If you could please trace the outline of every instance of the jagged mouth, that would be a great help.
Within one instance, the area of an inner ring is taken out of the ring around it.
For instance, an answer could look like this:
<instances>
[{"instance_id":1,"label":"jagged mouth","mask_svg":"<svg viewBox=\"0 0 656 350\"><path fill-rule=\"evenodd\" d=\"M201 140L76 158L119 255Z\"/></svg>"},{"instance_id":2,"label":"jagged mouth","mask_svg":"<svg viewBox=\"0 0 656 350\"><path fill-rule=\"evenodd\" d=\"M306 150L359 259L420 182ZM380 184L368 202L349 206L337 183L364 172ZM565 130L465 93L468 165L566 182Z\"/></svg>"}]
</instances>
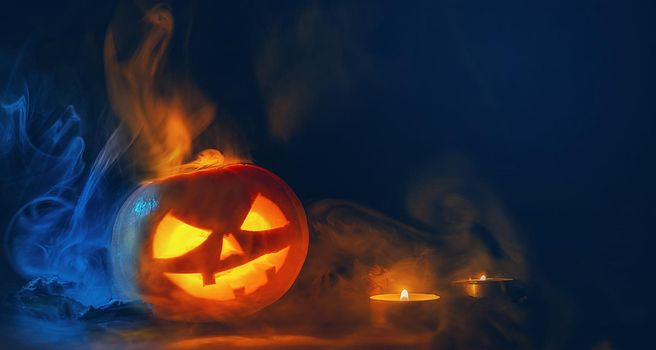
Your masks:
<instances>
[{"instance_id":1,"label":"jagged mouth","mask_svg":"<svg viewBox=\"0 0 656 350\"><path fill-rule=\"evenodd\" d=\"M202 273L163 273L167 278L185 292L193 297L218 301L224 301L233 300L251 294L268 283L282 267L286 260L290 248L289 246L274 252L265 254L243 264L214 274L215 283L208 285L204 284Z\"/></svg>"}]
</instances>

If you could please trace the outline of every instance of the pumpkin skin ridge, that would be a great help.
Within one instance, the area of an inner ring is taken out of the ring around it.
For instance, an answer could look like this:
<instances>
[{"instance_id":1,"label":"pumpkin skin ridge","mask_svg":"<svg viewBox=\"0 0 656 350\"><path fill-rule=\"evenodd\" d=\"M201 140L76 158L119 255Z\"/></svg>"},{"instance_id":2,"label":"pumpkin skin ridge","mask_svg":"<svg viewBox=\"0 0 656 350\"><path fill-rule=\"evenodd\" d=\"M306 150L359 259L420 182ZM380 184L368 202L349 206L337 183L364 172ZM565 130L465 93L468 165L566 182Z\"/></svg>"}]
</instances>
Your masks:
<instances>
[{"instance_id":1,"label":"pumpkin skin ridge","mask_svg":"<svg viewBox=\"0 0 656 350\"><path fill-rule=\"evenodd\" d=\"M160 195L162 207L149 214L147 227L156 226L166 212L172 209L176 217L188 215L189 211L185 206L187 202L191 207L198 207L200 212L207 210L208 215L214 215L212 209L202 209L202 205L212 193L229 193L222 190L224 178L229 187L233 183L250 191L251 205L254 197L260 194L274 202L284 214L288 222L289 252L281 268L276 270L274 279L251 293L228 301L214 302L199 302L198 299L188 294L178 286L164 278L148 279L159 274L155 271L147 271L145 276L142 267L138 268L140 277L138 277L139 291L146 301L153 305L155 313L160 317L177 320L212 321L236 317L247 316L276 301L291 287L301 270L307 254L309 239L307 220L302 204L288 185L275 174L252 163L234 163L227 165L210 167L191 172L172 175L147 182L128 198L133 201L139 199L141 188L151 188ZM152 247L149 238L142 246L140 255L147 265ZM250 264L256 259L268 253L260 255L249 255L249 259L241 264L216 272L220 274L230 269ZM173 200L178 196L183 203L166 206L172 198L164 199L168 194L169 188L173 188ZM194 190L195 182L212 185L212 189L208 191ZM200 228L212 225L199 225L197 221L184 219L184 222ZM193 200L188 200L199 196L200 202ZM183 188L182 192L178 193L176 187ZM178 206L183 208L182 213L178 213ZM179 304L186 305L182 310Z\"/></svg>"},{"instance_id":2,"label":"pumpkin skin ridge","mask_svg":"<svg viewBox=\"0 0 656 350\"><path fill-rule=\"evenodd\" d=\"M241 161L227 164L215 165L204 167L191 171L185 171L157 177L140 182L140 186L155 184L159 182L163 182L168 180L173 179L187 175L191 175L205 172L209 172L237 165L249 166L253 166L262 170L267 171L269 170L260 167L251 162ZM271 172L270 171L271 175L277 176Z\"/></svg>"}]
</instances>

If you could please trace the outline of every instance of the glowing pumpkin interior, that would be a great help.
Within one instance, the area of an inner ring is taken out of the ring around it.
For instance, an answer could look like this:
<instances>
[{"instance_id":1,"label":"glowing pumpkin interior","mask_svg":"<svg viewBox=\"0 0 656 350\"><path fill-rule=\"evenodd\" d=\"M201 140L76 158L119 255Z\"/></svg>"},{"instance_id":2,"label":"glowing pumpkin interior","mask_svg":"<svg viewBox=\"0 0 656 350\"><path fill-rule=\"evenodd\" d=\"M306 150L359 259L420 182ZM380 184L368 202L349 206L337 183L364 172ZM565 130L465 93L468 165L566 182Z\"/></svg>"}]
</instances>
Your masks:
<instances>
[{"instance_id":1,"label":"glowing pumpkin interior","mask_svg":"<svg viewBox=\"0 0 656 350\"><path fill-rule=\"evenodd\" d=\"M127 200L117 218L114 241L125 254L134 251L138 263L135 269L115 253L115 263L118 272L129 278L133 270L138 293L143 299L151 304L155 313L164 318L189 320L226 319L250 314L270 304L279 298L291 287L303 264L307 251L309 238L304 209L292 190L278 177L262 168L247 164L236 164L182 174L154 181L142 187ZM132 237L141 237L141 243L132 251Z\"/></svg>"},{"instance_id":2,"label":"glowing pumpkin interior","mask_svg":"<svg viewBox=\"0 0 656 350\"><path fill-rule=\"evenodd\" d=\"M289 247L285 247L277 251L267 253L239 266L215 273L213 284L205 283L202 273L163 273L166 277L187 293L194 297L222 301L236 299L236 293L251 294L259 288L267 284L270 275L281 269L287 257ZM153 241L153 258L160 259L179 257L195 249L208 239L213 231L189 225L168 212L157 226ZM262 195L258 194L240 228L244 231L256 232L280 228L286 226L290 223L276 204ZM223 261L232 256L238 255L243 256L244 252L240 244L232 233L223 234L219 260Z\"/></svg>"}]
</instances>

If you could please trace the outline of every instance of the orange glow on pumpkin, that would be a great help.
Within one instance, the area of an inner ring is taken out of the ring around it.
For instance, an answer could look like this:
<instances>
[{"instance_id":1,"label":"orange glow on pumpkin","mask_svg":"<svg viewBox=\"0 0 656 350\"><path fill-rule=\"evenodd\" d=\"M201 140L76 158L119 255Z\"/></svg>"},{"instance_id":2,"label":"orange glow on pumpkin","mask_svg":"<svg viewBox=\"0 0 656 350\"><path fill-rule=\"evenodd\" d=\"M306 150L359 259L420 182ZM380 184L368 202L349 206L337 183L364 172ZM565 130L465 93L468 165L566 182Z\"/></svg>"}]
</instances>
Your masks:
<instances>
[{"instance_id":1,"label":"orange glow on pumpkin","mask_svg":"<svg viewBox=\"0 0 656 350\"><path fill-rule=\"evenodd\" d=\"M224 271L213 273L213 283L208 283L201 273L163 273L167 278L187 293L198 298L222 301L235 299L239 295L248 295L254 292L259 288L265 286L268 281L283 266L290 248L286 247L274 252L265 254L241 265ZM159 259L173 258L185 255L203 244L212 235L212 230L199 228L182 221L169 212L164 217L157 226L153 239L153 257ZM262 194L258 194L240 228L241 230L254 232L263 231L284 227L289 223L278 206ZM223 234L219 260L223 261L233 256L242 256L246 254L232 232Z\"/></svg>"},{"instance_id":2,"label":"orange glow on pumpkin","mask_svg":"<svg viewBox=\"0 0 656 350\"><path fill-rule=\"evenodd\" d=\"M234 300L239 295L249 295L267 284L268 280L267 274L272 275L281 268L285 261L290 248L285 248L277 252L266 254L240 266L224 271L215 274L215 284L207 285L203 285L203 276L199 273L186 274L166 273L164 275L187 293L197 298L207 299L221 301Z\"/></svg>"},{"instance_id":3,"label":"orange glow on pumpkin","mask_svg":"<svg viewBox=\"0 0 656 350\"><path fill-rule=\"evenodd\" d=\"M242 230L249 231L260 231L282 227L288 224L288 222L278 206L270 200L259 193L254 202L241 227Z\"/></svg>"},{"instance_id":4,"label":"orange glow on pumpkin","mask_svg":"<svg viewBox=\"0 0 656 350\"><path fill-rule=\"evenodd\" d=\"M160 222L156 229L153 241L153 257L162 259L176 257L185 254L203 243L211 235L211 230L202 229L188 224L178 219L169 212Z\"/></svg>"},{"instance_id":5,"label":"orange glow on pumpkin","mask_svg":"<svg viewBox=\"0 0 656 350\"><path fill-rule=\"evenodd\" d=\"M225 260L230 257L234 255L245 255L239 243L235 238L233 234L228 233L223 236L222 247L220 255L220 260Z\"/></svg>"},{"instance_id":6,"label":"orange glow on pumpkin","mask_svg":"<svg viewBox=\"0 0 656 350\"><path fill-rule=\"evenodd\" d=\"M302 205L288 186L272 173L253 165L245 164L234 164L225 166L205 168L159 179L146 184L127 201L118 216L141 214L145 215L121 220L127 237L143 236L143 243L138 260L137 280L139 292L145 301L151 304L156 314L163 318L191 320L224 320L251 314L277 300L291 287L305 260L309 240L306 220Z\"/></svg>"}]
</instances>

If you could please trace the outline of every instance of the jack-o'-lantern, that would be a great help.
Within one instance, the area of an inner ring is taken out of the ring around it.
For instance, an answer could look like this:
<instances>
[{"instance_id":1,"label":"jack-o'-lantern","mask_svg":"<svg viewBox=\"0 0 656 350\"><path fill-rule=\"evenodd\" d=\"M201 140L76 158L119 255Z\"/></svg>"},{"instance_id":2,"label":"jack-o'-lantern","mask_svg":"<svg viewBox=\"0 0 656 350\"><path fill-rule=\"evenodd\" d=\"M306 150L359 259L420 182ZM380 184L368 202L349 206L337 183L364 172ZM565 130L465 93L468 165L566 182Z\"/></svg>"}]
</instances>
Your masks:
<instances>
[{"instance_id":1,"label":"jack-o'-lantern","mask_svg":"<svg viewBox=\"0 0 656 350\"><path fill-rule=\"evenodd\" d=\"M301 269L308 250L308 233L306 217L302 205L290 188L278 177L265 169L249 164L235 164L181 174L154 181L143 186L130 196L120 209L114 229L112 248L112 258L118 293L129 296L139 296L152 305L155 313L163 318L191 320L219 320L249 315L276 301L290 288Z\"/></svg>"}]
</instances>

